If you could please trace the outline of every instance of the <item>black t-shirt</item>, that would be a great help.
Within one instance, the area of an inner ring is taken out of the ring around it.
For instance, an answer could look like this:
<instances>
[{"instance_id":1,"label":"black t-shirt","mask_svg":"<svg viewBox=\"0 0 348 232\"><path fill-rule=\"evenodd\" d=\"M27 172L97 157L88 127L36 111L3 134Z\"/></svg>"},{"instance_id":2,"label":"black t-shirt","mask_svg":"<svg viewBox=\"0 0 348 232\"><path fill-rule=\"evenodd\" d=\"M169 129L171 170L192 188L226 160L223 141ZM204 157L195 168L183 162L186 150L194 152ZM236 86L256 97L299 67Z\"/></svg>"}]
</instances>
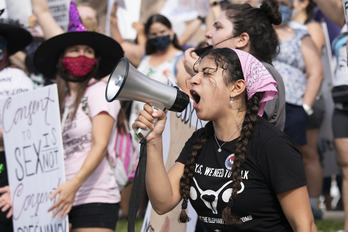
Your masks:
<instances>
[{"instance_id":1,"label":"black t-shirt","mask_svg":"<svg viewBox=\"0 0 348 232\"><path fill-rule=\"evenodd\" d=\"M243 222L241 226L230 226L225 224L221 216L222 211L226 206L232 191L231 169L233 164L234 156L234 145L236 140L227 143L223 145L221 154L217 151L218 147L213 135L212 134L204 146L196 162L195 171L190 190L190 201L197 213L199 218L205 225L209 231L247 231L268 232L293 231L290 226L282 210L277 197L279 193L306 185L306 179L302 161L302 156L295 146L287 136L263 118L259 118L258 122L255 127L252 138L249 142L245 162L242 168L241 174L242 178L241 189L237 197L234 201L234 205L232 209L233 214L240 216ZM197 130L186 143L177 161L184 163L192 145L192 141L197 137ZM224 141L219 141L220 146Z\"/></svg>"}]
</instances>

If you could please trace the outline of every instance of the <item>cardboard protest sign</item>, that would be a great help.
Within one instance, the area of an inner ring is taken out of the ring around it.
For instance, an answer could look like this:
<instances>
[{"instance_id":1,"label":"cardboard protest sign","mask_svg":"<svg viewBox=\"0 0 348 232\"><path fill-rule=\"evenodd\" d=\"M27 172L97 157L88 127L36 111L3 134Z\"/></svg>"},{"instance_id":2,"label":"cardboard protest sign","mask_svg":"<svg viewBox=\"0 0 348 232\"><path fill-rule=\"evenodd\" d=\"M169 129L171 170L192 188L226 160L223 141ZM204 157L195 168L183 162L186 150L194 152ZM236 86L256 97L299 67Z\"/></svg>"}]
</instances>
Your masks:
<instances>
[{"instance_id":1,"label":"cardboard protest sign","mask_svg":"<svg viewBox=\"0 0 348 232\"><path fill-rule=\"evenodd\" d=\"M0 124L3 130L3 133L8 176L13 206L13 219L14 231L18 232L35 231L53 231L66 232L69 230L67 216L59 221L57 216L52 220L52 212L47 212L56 200L49 197L58 186L65 181L62 138L61 133L60 116L58 102L57 86L55 84L49 86L7 97L0 100Z\"/></svg>"},{"instance_id":2,"label":"cardboard protest sign","mask_svg":"<svg viewBox=\"0 0 348 232\"><path fill-rule=\"evenodd\" d=\"M29 18L32 14L31 0L1 0L2 3L0 3L0 9L5 9L4 15L1 17L13 19L14 20L18 20L20 24L21 24L25 27L28 27L29 23Z\"/></svg>"},{"instance_id":3,"label":"cardboard protest sign","mask_svg":"<svg viewBox=\"0 0 348 232\"><path fill-rule=\"evenodd\" d=\"M53 17L56 21L63 29L65 31L67 31L68 26L69 22L69 12L70 0L47 0L48 5L51 13Z\"/></svg>"}]
</instances>

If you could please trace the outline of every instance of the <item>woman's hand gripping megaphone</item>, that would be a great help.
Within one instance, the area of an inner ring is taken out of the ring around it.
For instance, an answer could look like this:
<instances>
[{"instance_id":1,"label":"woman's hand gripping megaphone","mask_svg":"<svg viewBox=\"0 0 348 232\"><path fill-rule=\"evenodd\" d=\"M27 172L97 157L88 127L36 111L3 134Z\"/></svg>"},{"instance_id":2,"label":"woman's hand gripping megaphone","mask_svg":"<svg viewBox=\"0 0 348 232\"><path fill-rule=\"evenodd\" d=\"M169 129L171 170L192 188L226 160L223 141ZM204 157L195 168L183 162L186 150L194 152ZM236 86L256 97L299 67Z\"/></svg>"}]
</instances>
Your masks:
<instances>
[{"instance_id":1,"label":"woman's hand gripping megaphone","mask_svg":"<svg viewBox=\"0 0 348 232\"><path fill-rule=\"evenodd\" d=\"M143 109L139 114L137 118L133 124L132 127L138 136L140 135L140 140L146 138L146 141L149 142L155 139L163 137L162 136L162 134L164 130L167 117L165 113L162 109L159 109L149 104L145 104Z\"/></svg>"}]
</instances>

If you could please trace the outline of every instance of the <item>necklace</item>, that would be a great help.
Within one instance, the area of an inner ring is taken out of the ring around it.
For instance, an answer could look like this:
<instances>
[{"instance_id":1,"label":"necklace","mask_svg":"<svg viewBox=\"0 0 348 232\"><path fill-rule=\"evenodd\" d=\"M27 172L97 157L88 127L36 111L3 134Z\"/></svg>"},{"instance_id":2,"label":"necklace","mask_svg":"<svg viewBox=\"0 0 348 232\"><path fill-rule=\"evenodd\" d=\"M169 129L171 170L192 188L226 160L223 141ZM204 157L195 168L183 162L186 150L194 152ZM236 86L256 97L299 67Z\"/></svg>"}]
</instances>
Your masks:
<instances>
[{"instance_id":1,"label":"necklace","mask_svg":"<svg viewBox=\"0 0 348 232\"><path fill-rule=\"evenodd\" d=\"M217 144L219 148L218 147L218 152L221 152L222 150L222 146L226 144L225 143L229 141L239 130L241 128L241 124L240 126L238 126L237 130L233 133L227 141L225 141L220 145L217 139L215 132L214 133L214 137Z\"/></svg>"}]
</instances>

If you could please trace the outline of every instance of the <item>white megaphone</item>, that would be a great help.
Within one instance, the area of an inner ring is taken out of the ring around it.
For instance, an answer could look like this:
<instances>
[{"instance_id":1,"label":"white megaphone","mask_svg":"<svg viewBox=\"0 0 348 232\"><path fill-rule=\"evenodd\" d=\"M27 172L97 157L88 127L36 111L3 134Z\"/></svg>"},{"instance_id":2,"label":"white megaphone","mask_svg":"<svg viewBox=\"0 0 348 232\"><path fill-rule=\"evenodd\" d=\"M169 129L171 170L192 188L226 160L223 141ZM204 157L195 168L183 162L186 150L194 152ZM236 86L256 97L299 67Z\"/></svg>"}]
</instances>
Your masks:
<instances>
[{"instance_id":1,"label":"white megaphone","mask_svg":"<svg viewBox=\"0 0 348 232\"><path fill-rule=\"evenodd\" d=\"M177 112L182 112L187 106L189 102L189 96L178 88L166 85L150 78L140 72L130 64L127 58L123 56L118 62L111 73L108 81L105 93L105 97L108 102L111 102L116 99L121 100L134 100L149 103L154 107L162 110L166 109ZM140 139L145 138L150 131L151 130L143 130L139 128L137 134Z\"/></svg>"}]
</instances>

